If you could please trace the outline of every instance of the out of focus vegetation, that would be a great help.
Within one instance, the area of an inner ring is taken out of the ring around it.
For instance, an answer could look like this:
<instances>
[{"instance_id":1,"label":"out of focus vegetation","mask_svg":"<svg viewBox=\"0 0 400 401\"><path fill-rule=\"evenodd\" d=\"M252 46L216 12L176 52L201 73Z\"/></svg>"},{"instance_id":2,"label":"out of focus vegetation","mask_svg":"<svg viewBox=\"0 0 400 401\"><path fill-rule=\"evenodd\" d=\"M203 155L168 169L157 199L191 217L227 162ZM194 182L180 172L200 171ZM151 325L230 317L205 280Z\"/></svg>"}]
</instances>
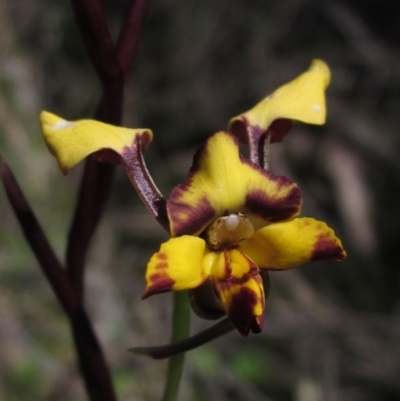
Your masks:
<instances>
[{"instance_id":1,"label":"out of focus vegetation","mask_svg":"<svg viewBox=\"0 0 400 401\"><path fill-rule=\"evenodd\" d=\"M225 128L230 117L246 110L279 85L305 70L313 58L323 58L332 68L332 82L328 92L328 122L324 127L295 126L285 144L272 147L272 170L298 181L304 196L303 213L327 221L342 239L349 256L344 263L319 263L288 272L271 274L272 289L268 302L265 332L243 339L235 332L188 354L180 400L356 401L393 400L400 399L400 289L398 256L400 235L400 3L395 0L326 1L318 0L233 0L151 0L148 19L126 94L125 126L153 128L155 140L146 153L149 167L165 194L185 177L195 148L211 133ZM58 253L62 256L82 168L78 167L64 179L39 134L38 113L44 108L72 120L92 116L100 88L74 25L68 0L0 0L0 152L9 162ZM147 213L124 174L120 170L102 223L93 242L87 272L87 306L109 361L121 400L158 400L165 377L166 363L133 356L125 351L131 346L164 344L170 336L170 294L141 301L145 263L166 235ZM20 230L2 189L0 194L0 401L70 400L86 399L75 361L68 324ZM111 24L116 30L128 1L104 1ZM193 333L207 326L207 322L194 318Z\"/></svg>"}]
</instances>

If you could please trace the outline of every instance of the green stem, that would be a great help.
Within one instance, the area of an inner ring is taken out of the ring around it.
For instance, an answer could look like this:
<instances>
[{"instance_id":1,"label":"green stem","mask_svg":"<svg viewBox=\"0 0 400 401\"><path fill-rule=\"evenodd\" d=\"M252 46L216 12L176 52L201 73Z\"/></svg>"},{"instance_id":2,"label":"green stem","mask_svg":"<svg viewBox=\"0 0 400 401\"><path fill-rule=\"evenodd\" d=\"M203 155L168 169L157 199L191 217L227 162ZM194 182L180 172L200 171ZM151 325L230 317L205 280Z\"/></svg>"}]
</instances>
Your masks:
<instances>
[{"instance_id":1,"label":"green stem","mask_svg":"<svg viewBox=\"0 0 400 401\"><path fill-rule=\"evenodd\" d=\"M171 343L173 343L187 338L189 334L190 318L190 311L189 300L187 291L178 291L173 293L173 322ZM170 358L168 364L167 381L164 390L162 401L175 401L177 397L178 392L183 369L185 354L183 353Z\"/></svg>"}]
</instances>

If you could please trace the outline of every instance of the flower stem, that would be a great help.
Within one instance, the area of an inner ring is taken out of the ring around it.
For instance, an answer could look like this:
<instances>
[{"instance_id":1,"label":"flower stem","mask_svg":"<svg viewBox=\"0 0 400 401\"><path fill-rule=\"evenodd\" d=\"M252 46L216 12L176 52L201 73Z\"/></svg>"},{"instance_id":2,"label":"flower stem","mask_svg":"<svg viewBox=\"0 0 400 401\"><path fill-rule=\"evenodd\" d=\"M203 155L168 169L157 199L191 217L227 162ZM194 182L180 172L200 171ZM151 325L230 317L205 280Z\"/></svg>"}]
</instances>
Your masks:
<instances>
[{"instance_id":1,"label":"flower stem","mask_svg":"<svg viewBox=\"0 0 400 401\"><path fill-rule=\"evenodd\" d=\"M173 322L171 343L176 342L188 337L189 333L190 319L190 311L189 300L187 291L178 291L173 293ZM162 401L175 401L177 397L178 392L183 369L185 354L183 353L170 358L168 364L167 381L164 390Z\"/></svg>"}]
</instances>

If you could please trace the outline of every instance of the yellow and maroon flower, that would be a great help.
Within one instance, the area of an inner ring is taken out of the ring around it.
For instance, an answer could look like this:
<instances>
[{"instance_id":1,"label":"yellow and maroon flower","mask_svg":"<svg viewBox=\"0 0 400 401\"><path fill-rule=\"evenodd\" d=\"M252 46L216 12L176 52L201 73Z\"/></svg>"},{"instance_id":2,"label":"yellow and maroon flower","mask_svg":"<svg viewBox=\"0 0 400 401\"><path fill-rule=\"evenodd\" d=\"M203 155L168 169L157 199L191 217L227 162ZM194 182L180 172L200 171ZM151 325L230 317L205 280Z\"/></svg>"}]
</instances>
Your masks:
<instances>
[{"instance_id":1,"label":"yellow and maroon flower","mask_svg":"<svg viewBox=\"0 0 400 401\"><path fill-rule=\"evenodd\" d=\"M208 139L196 154L187 180L173 189L167 203L167 208L172 238L161 245L160 250L153 255L148 264L146 274L147 286L144 297L163 292L195 289L210 279L216 295L232 323L242 335L262 330L265 305L264 290L260 270L287 270L309 262L326 259L338 261L344 259L346 255L340 241L325 223L309 218L295 218L300 212L302 199L298 186L286 177L274 175L240 156L237 138L225 132L219 132Z\"/></svg>"},{"instance_id":2,"label":"yellow and maroon flower","mask_svg":"<svg viewBox=\"0 0 400 401\"><path fill-rule=\"evenodd\" d=\"M148 264L146 274L147 286L143 297L163 292L198 288L210 284L220 304L234 325L242 335L262 331L265 301L262 271L290 269L306 263L322 259L341 260L346 256L340 241L326 224L310 218L297 218L301 207L301 196L298 186L285 177L276 176L263 169L266 145L271 142L280 142L286 136L292 120L321 125L326 118L325 89L329 83L330 75L328 66L322 60L314 60L309 69L291 82L281 87L250 110L232 119L229 125L230 134L225 132L216 133L197 151L187 181L173 189L167 204L147 171L142 152L152 140L152 132L147 129L127 129L92 120L68 121L45 111L41 115L42 130L46 144L57 160L61 170L65 173L81 160L94 153L96 160L122 163L132 183L149 209L161 224L170 231L172 238L163 244L158 252L154 254ZM243 159L239 154L237 137L250 145L250 160Z\"/></svg>"}]
</instances>

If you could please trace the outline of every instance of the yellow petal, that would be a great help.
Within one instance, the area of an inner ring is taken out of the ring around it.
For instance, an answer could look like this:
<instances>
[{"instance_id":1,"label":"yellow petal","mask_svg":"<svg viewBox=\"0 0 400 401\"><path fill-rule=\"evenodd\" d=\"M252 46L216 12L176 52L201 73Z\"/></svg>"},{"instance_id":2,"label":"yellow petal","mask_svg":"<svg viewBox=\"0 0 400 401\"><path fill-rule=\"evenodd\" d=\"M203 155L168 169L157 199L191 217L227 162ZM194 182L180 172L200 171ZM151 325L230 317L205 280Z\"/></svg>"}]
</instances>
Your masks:
<instances>
[{"instance_id":1,"label":"yellow petal","mask_svg":"<svg viewBox=\"0 0 400 401\"><path fill-rule=\"evenodd\" d=\"M40 116L41 125L43 136L47 146L52 154L56 157L61 171L65 174L73 167L87 156L102 149L108 149L120 154L125 147L131 146L134 141L138 136L142 136L144 146L151 142L152 136L152 132L147 129L132 129L114 126L93 120L66 121L60 117L48 112L43 111Z\"/></svg>"},{"instance_id":2,"label":"yellow petal","mask_svg":"<svg viewBox=\"0 0 400 401\"><path fill-rule=\"evenodd\" d=\"M213 285L219 299L232 323L235 327L243 336L247 336L251 330L256 333L260 332L262 329L265 305L264 293L262 280L258 272L257 266L239 250L235 249L218 253L210 272Z\"/></svg>"},{"instance_id":3,"label":"yellow petal","mask_svg":"<svg viewBox=\"0 0 400 401\"><path fill-rule=\"evenodd\" d=\"M252 238L242 241L239 245L239 249L249 257L258 265L260 269L275 270L281 270L290 269L306 263L321 260L331 260L338 261L342 260L346 257L346 253L343 248L341 242L335 235L334 231L323 222L315 220L311 218L298 218L294 220L272 224L257 231Z\"/></svg>"},{"instance_id":4,"label":"yellow petal","mask_svg":"<svg viewBox=\"0 0 400 401\"><path fill-rule=\"evenodd\" d=\"M197 237L187 236L183 236L178 238L173 238L162 244L160 250L152 256L147 266L146 275L147 286L143 298L147 297L154 294L174 290L182 290L195 288L204 282L209 276L209 268L203 260L207 253L206 245L205 241Z\"/></svg>"},{"instance_id":5,"label":"yellow petal","mask_svg":"<svg viewBox=\"0 0 400 401\"><path fill-rule=\"evenodd\" d=\"M167 203L167 209L171 224L171 230L173 237L185 234L198 235L215 217L241 212L248 218L256 229L260 228L269 222L287 219L298 214L301 206L301 196L297 185L285 177L276 176L241 158L238 149L237 138L224 132L219 132L211 137L196 153L193 164L186 182L174 188Z\"/></svg>"},{"instance_id":6,"label":"yellow petal","mask_svg":"<svg viewBox=\"0 0 400 401\"><path fill-rule=\"evenodd\" d=\"M295 120L307 123L320 125L324 123L326 119L326 111L325 90L330 81L330 70L326 63L321 60L315 59L312 63L309 69L292 81L282 86L270 95L265 98L250 110L237 116L230 120L229 124L230 130L236 131L242 136L243 125L248 129L252 129L253 131L266 132L270 127L273 121L281 119ZM287 132L281 133L277 132L275 137L271 137L271 142L276 142L281 141ZM289 127L287 126L282 128L286 132Z\"/></svg>"}]
</instances>

